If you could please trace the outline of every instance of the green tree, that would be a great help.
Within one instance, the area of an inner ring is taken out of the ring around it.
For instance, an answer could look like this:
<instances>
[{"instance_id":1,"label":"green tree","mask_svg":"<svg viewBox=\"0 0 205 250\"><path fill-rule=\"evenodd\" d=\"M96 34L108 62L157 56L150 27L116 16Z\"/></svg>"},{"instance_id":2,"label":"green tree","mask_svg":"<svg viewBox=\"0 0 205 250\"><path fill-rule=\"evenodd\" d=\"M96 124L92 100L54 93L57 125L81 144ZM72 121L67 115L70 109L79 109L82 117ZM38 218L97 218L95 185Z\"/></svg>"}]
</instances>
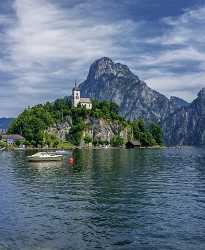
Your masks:
<instances>
[{"instance_id":1,"label":"green tree","mask_svg":"<svg viewBox=\"0 0 205 250\"><path fill-rule=\"evenodd\" d=\"M67 140L71 142L72 144L77 146L80 145L81 140L83 135L83 131L85 127L85 125L83 121L84 120L79 120L79 123L75 125L75 124L72 126L70 130L68 135L66 136Z\"/></svg>"},{"instance_id":2,"label":"green tree","mask_svg":"<svg viewBox=\"0 0 205 250\"><path fill-rule=\"evenodd\" d=\"M86 144L88 144L92 142L92 138L88 135L87 134L84 138L85 145Z\"/></svg>"},{"instance_id":3,"label":"green tree","mask_svg":"<svg viewBox=\"0 0 205 250\"><path fill-rule=\"evenodd\" d=\"M19 140L18 139L15 143L15 144L18 148L21 144L21 141Z\"/></svg>"},{"instance_id":4,"label":"green tree","mask_svg":"<svg viewBox=\"0 0 205 250\"><path fill-rule=\"evenodd\" d=\"M114 136L111 141L112 146L122 146L124 144L124 140L121 136L117 135L118 136Z\"/></svg>"},{"instance_id":5,"label":"green tree","mask_svg":"<svg viewBox=\"0 0 205 250\"><path fill-rule=\"evenodd\" d=\"M151 133L157 144L162 145L163 143L163 131L159 124L151 123L149 126L149 132Z\"/></svg>"}]
</instances>

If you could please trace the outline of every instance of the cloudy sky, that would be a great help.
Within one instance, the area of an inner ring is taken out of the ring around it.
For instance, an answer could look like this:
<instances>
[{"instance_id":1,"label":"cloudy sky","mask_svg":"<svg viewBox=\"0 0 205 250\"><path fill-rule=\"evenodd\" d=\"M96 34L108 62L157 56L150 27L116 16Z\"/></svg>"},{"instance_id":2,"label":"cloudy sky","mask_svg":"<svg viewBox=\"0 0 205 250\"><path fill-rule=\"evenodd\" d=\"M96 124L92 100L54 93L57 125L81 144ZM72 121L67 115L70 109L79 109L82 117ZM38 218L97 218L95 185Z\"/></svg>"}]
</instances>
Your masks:
<instances>
[{"instance_id":1,"label":"cloudy sky","mask_svg":"<svg viewBox=\"0 0 205 250\"><path fill-rule=\"evenodd\" d=\"M190 101L194 99L201 88L205 86L205 0L77 0L2 0L0 6L0 116L15 116L27 106L50 100L70 94L73 83L75 79L80 82L86 78L90 64L95 60L104 56L110 57L115 61L127 64L141 79L146 81L148 85L168 96L175 95Z\"/></svg>"}]
</instances>

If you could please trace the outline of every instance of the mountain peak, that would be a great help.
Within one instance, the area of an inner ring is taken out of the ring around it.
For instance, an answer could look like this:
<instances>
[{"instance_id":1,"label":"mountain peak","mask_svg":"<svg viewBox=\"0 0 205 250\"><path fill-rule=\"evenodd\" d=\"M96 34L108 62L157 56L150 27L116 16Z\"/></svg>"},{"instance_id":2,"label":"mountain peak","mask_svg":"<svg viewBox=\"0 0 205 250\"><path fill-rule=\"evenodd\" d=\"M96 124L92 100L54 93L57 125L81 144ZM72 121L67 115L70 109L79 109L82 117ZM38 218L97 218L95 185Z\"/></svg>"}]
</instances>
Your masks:
<instances>
[{"instance_id":1,"label":"mountain peak","mask_svg":"<svg viewBox=\"0 0 205 250\"><path fill-rule=\"evenodd\" d=\"M114 63L111 58L105 57L103 57L97 60L91 65L87 79L87 80L91 81L95 81L106 75L106 76L110 78L115 77L125 77L129 76L129 77L134 79L138 81L140 79L132 73L128 67L128 66L118 63Z\"/></svg>"},{"instance_id":2,"label":"mountain peak","mask_svg":"<svg viewBox=\"0 0 205 250\"><path fill-rule=\"evenodd\" d=\"M178 108L185 107L189 105L190 104L181 98L175 96L171 96L170 99L171 104Z\"/></svg>"},{"instance_id":3,"label":"mountain peak","mask_svg":"<svg viewBox=\"0 0 205 250\"><path fill-rule=\"evenodd\" d=\"M198 97L201 99L205 99L205 88L202 88L198 94Z\"/></svg>"},{"instance_id":4,"label":"mountain peak","mask_svg":"<svg viewBox=\"0 0 205 250\"><path fill-rule=\"evenodd\" d=\"M151 121L155 121L159 122L160 120L164 119L169 110L175 110L175 106L170 103L169 99L157 92L148 87L145 82L141 81L126 65L120 63L116 63L109 58L105 57L97 60L91 65L87 79L82 83L80 85L82 95L95 99L104 100L110 100L116 103L120 106L120 111L126 118L131 120L136 119L142 119Z\"/></svg>"},{"instance_id":5,"label":"mountain peak","mask_svg":"<svg viewBox=\"0 0 205 250\"><path fill-rule=\"evenodd\" d=\"M103 57L98 59L93 63L100 64L113 64L113 62L111 58L107 57Z\"/></svg>"},{"instance_id":6,"label":"mountain peak","mask_svg":"<svg viewBox=\"0 0 205 250\"><path fill-rule=\"evenodd\" d=\"M111 73L113 72L113 68L114 64L112 60L111 59L107 57L103 57L95 61L91 66L89 71L88 78L89 80L94 79L96 80L100 78L100 76L101 76L106 73Z\"/></svg>"},{"instance_id":7,"label":"mountain peak","mask_svg":"<svg viewBox=\"0 0 205 250\"><path fill-rule=\"evenodd\" d=\"M192 145L197 144L205 144L205 93L205 88L200 91L197 98L191 103L188 103L182 99L177 97L170 97L170 99L147 86L145 82L141 81L127 66L120 63L116 63L107 57L103 57L93 63L90 68L89 74L86 80L80 84L80 88L82 95L93 99L104 100L110 100L118 104L120 113L122 115L128 120L141 119L151 122L159 122L164 129L165 141L166 143L175 145L178 144Z\"/></svg>"}]
</instances>

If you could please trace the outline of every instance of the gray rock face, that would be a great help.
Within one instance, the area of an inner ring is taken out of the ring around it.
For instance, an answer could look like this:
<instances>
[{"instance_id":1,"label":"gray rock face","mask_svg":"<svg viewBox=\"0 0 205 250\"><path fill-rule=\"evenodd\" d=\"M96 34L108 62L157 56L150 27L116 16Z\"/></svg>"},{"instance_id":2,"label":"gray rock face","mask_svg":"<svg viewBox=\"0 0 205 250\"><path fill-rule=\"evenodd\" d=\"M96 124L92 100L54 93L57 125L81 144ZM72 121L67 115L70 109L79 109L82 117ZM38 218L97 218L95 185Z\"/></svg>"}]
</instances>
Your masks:
<instances>
[{"instance_id":1,"label":"gray rock face","mask_svg":"<svg viewBox=\"0 0 205 250\"><path fill-rule=\"evenodd\" d=\"M70 117L66 117L65 121L54 125L54 126L48 128L46 131L48 134L52 134L56 136L61 140L66 140L66 136L69 132L72 126L72 118Z\"/></svg>"},{"instance_id":2,"label":"gray rock face","mask_svg":"<svg viewBox=\"0 0 205 250\"><path fill-rule=\"evenodd\" d=\"M84 142L83 138L87 135L89 135L93 140L94 141L107 141L110 143L114 136L120 135L126 142L128 139L128 130L129 132L129 136L132 131L128 128L124 128L121 124L116 121L107 121L103 119L94 118L88 117L86 121L87 126L86 127L83 132L83 136L81 142L81 146L84 146ZM69 115L68 117L66 117L65 121L54 125L54 126L48 128L46 131L48 134L57 136L60 140L66 140L66 136L67 136L72 126L72 119Z\"/></svg>"},{"instance_id":3,"label":"gray rock face","mask_svg":"<svg viewBox=\"0 0 205 250\"><path fill-rule=\"evenodd\" d=\"M147 86L145 82L141 81L138 77L131 72L127 66L119 63L115 63L110 59L105 57L96 61L91 65L87 79L80 86L81 91L82 95L101 100L110 100L117 103L120 107L120 113L126 118L130 120L139 119L143 119L149 121L160 122L167 118L167 115L175 112L179 107L186 106L187 104L186 102L178 98L172 97L170 100L166 97L158 92L153 90Z\"/></svg>"},{"instance_id":4,"label":"gray rock face","mask_svg":"<svg viewBox=\"0 0 205 250\"><path fill-rule=\"evenodd\" d=\"M170 115L167 119L163 121L162 126L164 131L165 139L165 143L173 145L205 145L205 89L202 89L199 93L197 98L189 105L178 110L173 114Z\"/></svg>"},{"instance_id":5,"label":"gray rock face","mask_svg":"<svg viewBox=\"0 0 205 250\"><path fill-rule=\"evenodd\" d=\"M171 96L170 99L171 105L175 107L177 109L184 107L190 106L189 105L189 103L182 99L174 96Z\"/></svg>"},{"instance_id":6,"label":"gray rock face","mask_svg":"<svg viewBox=\"0 0 205 250\"><path fill-rule=\"evenodd\" d=\"M92 137L94 141L99 141L99 140L103 141L107 141L110 143L113 137L117 135L120 135L126 142L128 139L128 130L129 129L125 128L116 121L107 121L103 119L92 118L90 122L90 127L89 129L91 133L89 134L93 136Z\"/></svg>"},{"instance_id":7,"label":"gray rock face","mask_svg":"<svg viewBox=\"0 0 205 250\"><path fill-rule=\"evenodd\" d=\"M137 76L132 73L126 65L115 63L110 59L105 57L96 61L91 65L87 79L79 86L83 95L92 98L103 100L107 99L116 102L120 107L120 113L127 119L133 120L136 119L143 119L147 121L159 122L163 128L165 136L165 143L175 145L205 145L205 89L202 89L199 93L197 99L190 104L180 98L172 97L169 99L165 96L147 86L145 82L141 81Z\"/></svg>"}]
</instances>

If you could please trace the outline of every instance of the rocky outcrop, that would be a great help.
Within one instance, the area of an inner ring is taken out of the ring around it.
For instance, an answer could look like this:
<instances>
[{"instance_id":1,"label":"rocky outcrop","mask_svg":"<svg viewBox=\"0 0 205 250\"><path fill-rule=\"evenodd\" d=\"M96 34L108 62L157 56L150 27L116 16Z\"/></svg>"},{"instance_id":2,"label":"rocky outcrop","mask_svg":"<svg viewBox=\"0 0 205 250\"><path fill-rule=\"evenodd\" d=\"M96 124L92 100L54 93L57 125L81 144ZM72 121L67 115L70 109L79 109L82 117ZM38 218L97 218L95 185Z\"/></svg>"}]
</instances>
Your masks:
<instances>
[{"instance_id":1,"label":"rocky outcrop","mask_svg":"<svg viewBox=\"0 0 205 250\"><path fill-rule=\"evenodd\" d=\"M110 121L102 119L100 119L92 118L89 124L90 125L88 131L85 131L85 133L88 132L93 136L93 141L97 141L101 140L102 141L106 141L110 142L113 138L114 136L118 135L124 139L126 142L128 138L128 129L123 127L121 124L116 121Z\"/></svg>"},{"instance_id":2,"label":"rocky outcrop","mask_svg":"<svg viewBox=\"0 0 205 250\"><path fill-rule=\"evenodd\" d=\"M92 137L92 141L100 142L98 141L106 141L110 143L112 139L116 136L119 136L123 138L125 142L128 140L128 136L132 138L131 131L129 131L129 128L125 128L117 121L111 121L103 119L99 119L91 117L88 117L85 122L86 126L86 128L84 129L81 143L82 147L84 143L83 138L86 136ZM72 126L72 118L70 117L66 117L65 121L61 123L56 124L53 126L47 129L46 132L51 135L57 136L60 140L65 141L68 134Z\"/></svg>"},{"instance_id":3,"label":"rocky outcrop","mask_svg":"<svg viewBox=\"0 0 205 250\"><path fill-rule=\"evenodd\" d=\"M96 61L91 65L87 79L82 83L80 85L82 95L100 100L110 100L116 103L120 106L120 112L126 119L130 120L139 119L143 119L146 121L160 122L166 119L168 115L175 112L179 107L186 106L187 104L186 102L178 98L173 97L169 100L167 97L152 89L147 86L145 82L141 81L136 75L131 72L127 66L119 63L115 63L110 59L105 57Z\"/></svg>"},{"instance_id":4,"label":"rocky outcrop","mask_svg":"<svg viewBox=\"0 0 205 250\"><path fill-rule=\"evenodd\" d=\"M173 145L205 145L205 88L199 92L198 96L189 106L183 107L178 110L173 114L169 115L169 116L162 124L163 129L165 137L165 143Z\"/></svg>"},{"instance_id":5,"label":"rocky outcrop","mask_svg":"<svg viewBox=\"0 0 205 250\"><path fill-rule=\"evenodd\" d=\"M48 128L46 131L48 134L52 134L58 137L60 140L65 141L66 139L66 137L70 130L72 126L72 121L70 116L69 118L65 119L67 120L61 123L56 124L53 126Z\"/></svg>"}]
</instances>

